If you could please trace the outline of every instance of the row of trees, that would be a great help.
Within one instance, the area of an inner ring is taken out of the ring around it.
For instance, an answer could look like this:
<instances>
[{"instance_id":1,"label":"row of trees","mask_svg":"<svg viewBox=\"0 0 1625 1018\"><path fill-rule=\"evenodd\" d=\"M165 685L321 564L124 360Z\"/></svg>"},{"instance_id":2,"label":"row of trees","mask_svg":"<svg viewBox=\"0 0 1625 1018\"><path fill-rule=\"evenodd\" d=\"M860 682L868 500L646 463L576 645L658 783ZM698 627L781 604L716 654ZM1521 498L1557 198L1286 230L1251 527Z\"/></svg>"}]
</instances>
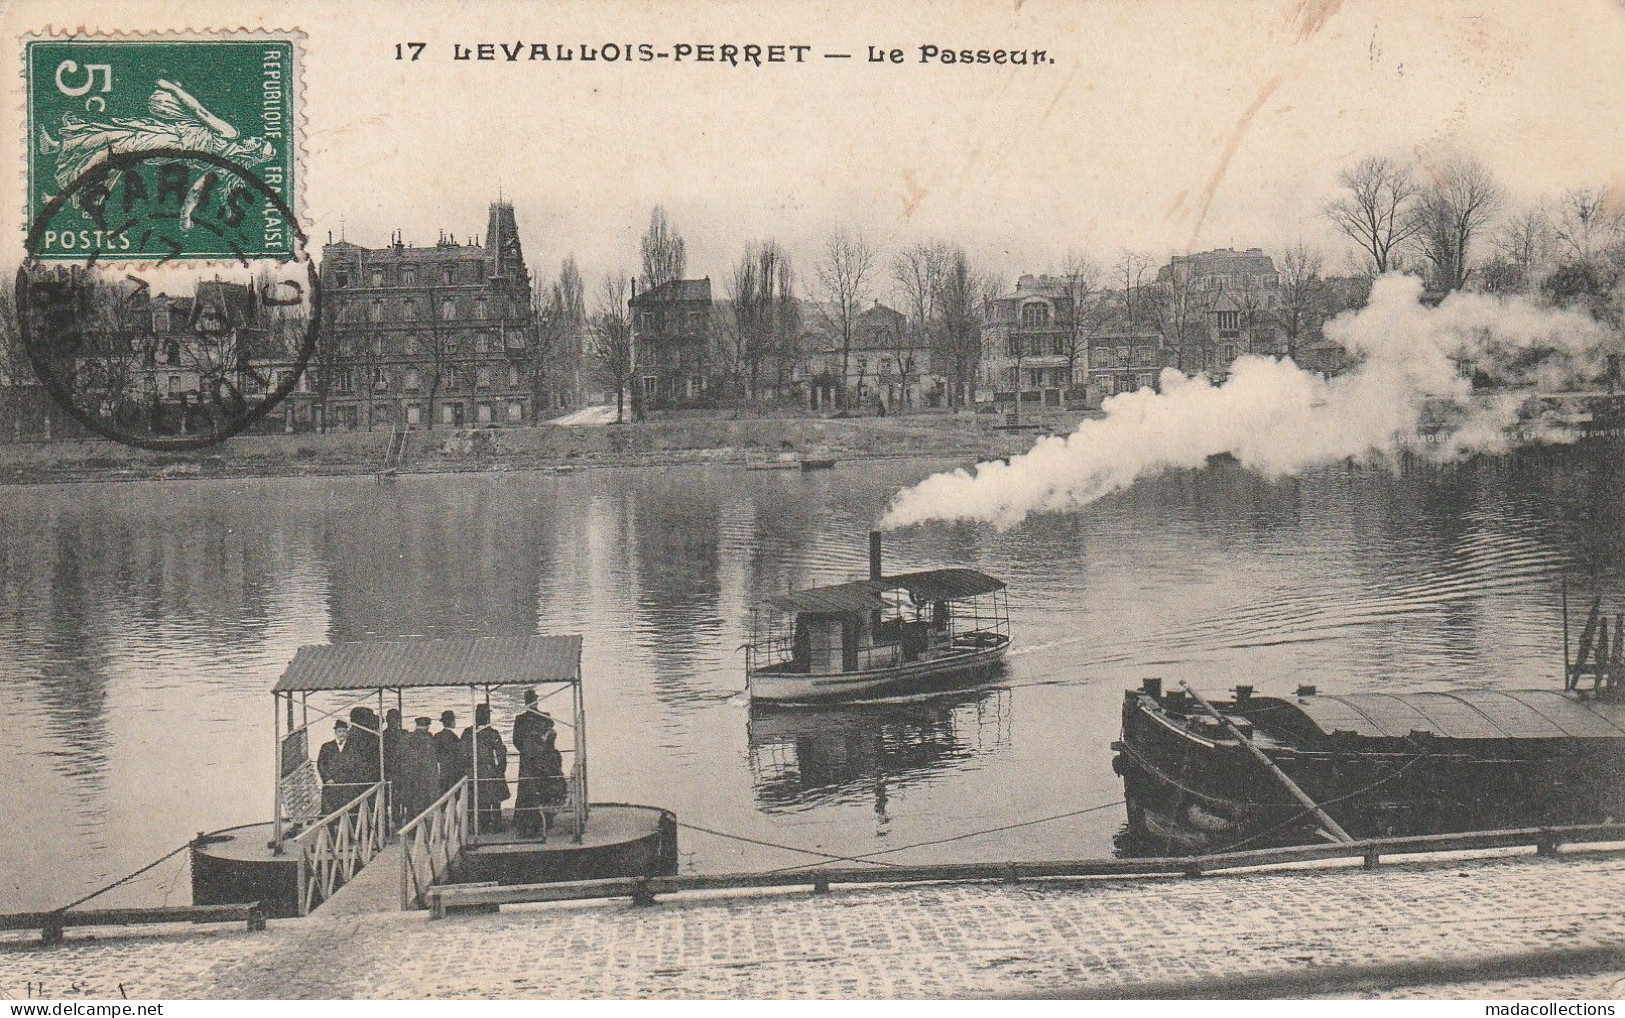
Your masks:
<instances>
[{"instance_id":1,"label":"row of trees","mask_svg":"<svg viewBox=\"0 0 1625 1018\"><path fill-rule=\"evenodd\" d=\"M1436 293L1471 288L1498 293L1541 293L1559 303L1580 305L1617 327L1621 321L1620 283L1625 277L1625 212L1620 197L1604 185L1572 188L1553 198L1516 206L1490 171L1477 160L1455 157L1423 170L1387 157L1368 157L1339 173L1340 192L1324 207L1325 218L1359 249L1366 271L1415 270L1425 274Z\"/></svg>"},{"instance_id":2,"label":"row of trees","mask_svg":"<svg viewBox=\"0 0 1625 1018\"><path fill-rule=\"evenodd\" d=\"M747 244L733 267L716 317L716 370L732 397L756 401L769 381L763 371L799 364L811 351L804 347L808 334L816 330L836 346L840 364L833 380L839 405L846 406L855 344L859 341L860 319L878 299L894 300L906 306L906 326L887 338L905 394L924 367L918 352L929 349L937 369L952 381L950 402L966 400L981 353L982 306L996 284L960 247L941 242L919 244L894 256L887 273L874 246L861 233L837 228L826 237L812 280L810 305L801 300L800 279L785 248L772 238ZM623 270L607 273L600 281L592 314L585 312L579 272L570 257L538 314L548 349L578 349L617 393L617 419L626 419L628 406L634 419L642 417L641 396L635 383L642 354L633 340L629 304L634 282ZM641 267L636 288L643 293L684 277L687 246L665 210L656 206L640 243Z\"/></svg>"}]
</instances>

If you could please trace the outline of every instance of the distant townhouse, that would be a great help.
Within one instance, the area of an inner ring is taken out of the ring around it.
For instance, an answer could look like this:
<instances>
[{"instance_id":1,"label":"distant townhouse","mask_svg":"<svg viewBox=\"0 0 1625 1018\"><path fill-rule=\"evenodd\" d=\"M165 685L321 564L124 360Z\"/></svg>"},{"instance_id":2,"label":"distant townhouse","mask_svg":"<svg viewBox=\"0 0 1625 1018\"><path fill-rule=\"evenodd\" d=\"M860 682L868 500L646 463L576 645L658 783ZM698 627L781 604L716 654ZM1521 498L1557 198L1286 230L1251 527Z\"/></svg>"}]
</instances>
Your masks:
<instances>
[{"instance_id":1,"label":"distant townhouse","mask_svg":"<svg viewBox=\"0 0 1625 1018\"><path fill-rule=\"evenodd\" d=\"M905 314L877 301L852 317L850 349L844 348L836 310L814 303L804 308L802 318L812 326L803 338L807 367L808 404L814 409L836 408L840 391L845 390L848 408L880 409L890 413L929 404L942 385L934 375L929 338L915 335Z\"/></svg>"},{"instance_id":2,"label":"distant townhouse","mask_svg":"<svg viewBox=\"0 0 1625 1018\"><path fill-rule=\"evenodd\" d=\"M1012 293L989 299L984 306L983 353L979 388L983 395L999 402L1014 401L1018 392L1022 401L1056 407L1064 403L1073 389L1087 382L1086 332L1079 326L1082 307L1075 307L1076 286L1067 278L1042 275L1021 275Z\"/></svg>"},{"instance_id":3,"label":"distant townhouse","mask_svg":"<svg viewBox=\"0 0 1625 1018\"><path fill-rule=\"evenodd\" d=\"M709 278L672 280L635 295L630 300L632 336L636 359L636 383L645 408L656 410L702 405L707 402L713 385L716 312L713 306L711 282Z\"/></svg>"},{"instance_id":4,"label":"distant townhouse","mask_svg":"<svg viewBox=\"0 0 1625 1018\"><path fill-rule=\"evenodd\" d=\"M341 429L464 427L530 424L544 410L536 382L545 375L534 354L535 327L530 284L511 203L491 203L484 238L462 243L444 234L433 247L414 247L396 237L387 247L371 249L342 240L324 245L321 270L323 285L323 340L332 346L311 367L310 392L289 409L291 428L318 426Z\"/></svg>"}]
</instances>

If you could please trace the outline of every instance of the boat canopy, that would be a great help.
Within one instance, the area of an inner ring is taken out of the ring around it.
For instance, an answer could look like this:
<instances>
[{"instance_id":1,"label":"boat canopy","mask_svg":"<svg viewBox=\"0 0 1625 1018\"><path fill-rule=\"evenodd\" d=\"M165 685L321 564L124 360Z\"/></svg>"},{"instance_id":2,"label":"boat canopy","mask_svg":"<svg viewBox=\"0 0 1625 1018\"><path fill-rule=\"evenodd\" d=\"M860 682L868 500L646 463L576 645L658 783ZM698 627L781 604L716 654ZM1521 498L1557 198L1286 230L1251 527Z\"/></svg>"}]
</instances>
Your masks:
<instances>
[{"instance_id":1,"label":"boat canopy","mask_svg":"<svg viewBox=\"0 0 1625 1018\"><path fill-rule=\"evenodd\" d=\"M1508 739L1590 737L1617 738L1625 734L1625 709L1599 702L1581 703L1558 691L1508 691L1472 690L1449 693L1371 693L1301 696L1292 701L1326 736L1346 731L1362 737L1407 738L1419 733L1454 739Z\"/></svg>"},{"instance_id":2,"label":"boat canopy","mask_svg":"<svg viewBox=\"0 0 1625 1018\"><path fill-rule=\"evenodd\" d=\"M579 684L582 638L578 635L522 636L352 642L301 647L273 688L273 693L437 687L483 687Z\"/></svg>"},{"instance_id":3,"label":"boat canopy","mask_svg":"<svg viewBox=\"0 0 1625 1018\"><path fill-rule=\"evenodd\" d=\"M959 600L981 596L1004 589L1006 585L1001 581L975 570L964 568L949 568L908 573L874 579L852 581L823 587L811 588L769 598L764 604L780 612L835 614L864 613L885 608L881 595L892 590L905 590L916 603Z\"/></svg>"}]
</instances>

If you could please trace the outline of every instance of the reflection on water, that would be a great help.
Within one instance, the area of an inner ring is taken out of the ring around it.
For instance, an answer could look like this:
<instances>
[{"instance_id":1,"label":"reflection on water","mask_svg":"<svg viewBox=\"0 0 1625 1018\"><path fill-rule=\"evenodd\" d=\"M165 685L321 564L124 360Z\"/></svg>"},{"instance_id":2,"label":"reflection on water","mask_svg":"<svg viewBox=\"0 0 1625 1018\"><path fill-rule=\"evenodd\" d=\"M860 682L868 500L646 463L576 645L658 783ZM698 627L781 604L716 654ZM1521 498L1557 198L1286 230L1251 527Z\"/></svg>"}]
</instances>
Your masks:
<instances>
[{"instance_id":1,"label":"reflection on water","mask_svg":"<svg viewBox=\"0 0 1625 1018\"><path fill-rule=\"evenodd\" d=\"M801 810L829 801L873 800L877 817L885 820L889 794L981 755L992 753L1010 744L1010 690L995 687L952 697L897 703L878 703L838 707L790 708L752 705L749 716L746 741L759 804L767 811Z\"/></svg>"},{"instance_id":2,"label":"reflection on water","mask_svg":"<svg viewBox=\"0 0 1625 1018\"><path fill-rule=\"evenodd\" d=\"M53 906L151 860L197 831L266 818L272 806L270 686L300 644L408 636L582 632L595 794L673 807L685 821L764 842L847 856L935 840L896 861L1104 855L1123 816L1114 809L951 843L942 839L1116 801L1122 792L1109 764L1121 690L1150 674L1216 689L1247 680L1264 692L1311 681L1324 690L1554 685L1561 670L1556 598L1564 574L1578 589L1625 590L1620 447L1541 449L1449 468L1335 469L1273 483L1226 465L1154 477L1079 513L1033 519L1005 533L967 524L922 526L887 538L889 569L968 565L1008 581L1014 642L1002 687L964 700L768 719L748 709L741 654L752 602L784 590L864 575L867 531L891 495L944 463L896 460L808 474L717 468L469 475L134 483L0 489L0 704L9 728L0 751L0 910ZM698 870L748 869L811 862L818 857L687 831L683 864Z\"/></svg>"}]
</instances>

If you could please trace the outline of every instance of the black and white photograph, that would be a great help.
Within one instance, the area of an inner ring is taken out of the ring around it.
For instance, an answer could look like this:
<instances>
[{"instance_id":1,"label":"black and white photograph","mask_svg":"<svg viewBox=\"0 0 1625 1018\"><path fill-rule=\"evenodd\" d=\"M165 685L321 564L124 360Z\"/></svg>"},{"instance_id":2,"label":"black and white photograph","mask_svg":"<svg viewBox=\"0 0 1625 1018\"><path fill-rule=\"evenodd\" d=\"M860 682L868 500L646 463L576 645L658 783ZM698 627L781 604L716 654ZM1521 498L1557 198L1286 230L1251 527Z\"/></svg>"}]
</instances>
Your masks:
<instances>
[{"instance_id":1,"label":"black and white photograph","mask_svg":"<svg viewBox=\"0 0 1625 1018\"><path fill-rule=\"evenodd\" d=\"M1625 993L1625 152L1625 5L1615 0L935 0L880 5L849 0L280 0L18 0L0 5L0 51L9 62L0 323L0 987L9 1014L165 1014L37 1009L120 1002L344 1001L920 1001L1107 999L1138 1015L1150 1000L1423 1000L1467 1014L1607 1017Z\"/></svg>"}]
</instances>

